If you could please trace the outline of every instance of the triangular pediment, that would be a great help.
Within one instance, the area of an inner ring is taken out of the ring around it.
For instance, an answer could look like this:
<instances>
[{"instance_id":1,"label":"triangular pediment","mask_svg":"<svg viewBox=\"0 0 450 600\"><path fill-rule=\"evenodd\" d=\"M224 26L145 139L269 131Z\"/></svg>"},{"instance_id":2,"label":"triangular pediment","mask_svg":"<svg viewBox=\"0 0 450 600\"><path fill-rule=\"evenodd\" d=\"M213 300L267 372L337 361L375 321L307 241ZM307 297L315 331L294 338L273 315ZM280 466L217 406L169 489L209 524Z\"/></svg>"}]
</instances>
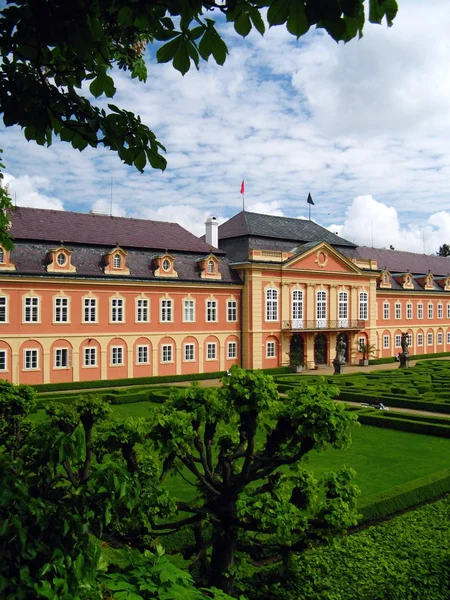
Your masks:
<instances>
[{"instance_id":1,"label":"triangular pediment","mask_svg":"<svg viewBox=\"0 0 450 600\"><path fill-rule=\"evenodd\" d=\"M311 247L309 244L307 249L298 248L296 252L284 265L284 269L289 270L298 270L333 273L356 273L360 274L361 270L351 261L331 246L324 242L321 242Z\"/></svg>"}]
</instances>

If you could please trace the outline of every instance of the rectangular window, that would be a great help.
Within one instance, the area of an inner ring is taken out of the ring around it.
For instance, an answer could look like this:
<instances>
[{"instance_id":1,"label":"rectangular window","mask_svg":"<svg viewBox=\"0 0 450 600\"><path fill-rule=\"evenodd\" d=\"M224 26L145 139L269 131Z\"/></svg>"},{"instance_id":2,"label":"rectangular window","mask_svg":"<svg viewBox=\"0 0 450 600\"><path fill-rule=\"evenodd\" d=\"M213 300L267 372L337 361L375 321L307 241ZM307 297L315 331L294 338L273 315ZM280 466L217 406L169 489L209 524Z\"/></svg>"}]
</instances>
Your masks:
<instances>
[{"instance_id":1,"label":"rectangular window","mask_svg":"<svg viewBox=\"0 0 450 600\"><path fill-rule=\"evenodd\" d=\"M384 302L386 303L383 303L383 319L387 320L388 319L390 318L390 306L388 302Z\"/></svg>"},{"instance_id":2,"label":"rectangular window","mask_svg":"<svg viewBox=\"0 0 450 600\"><path fill-rule=\"evenodd\" d=\"M7 371L7 354L6 350L0 350L0 371Z\"/></svg>"},{"instance_id":3,"label":"rectangular window","mask_svg":"<svg viewBox=\"0 0 450 600\"><path fill-rule=\"evenodd\" d=\"M417 318L419 319L423 319L423 305L422 303L418 303L417 306Z\"/></svg>"},{"instance_id":4,"label":"rectangular window","mask_svg":"<svg viewBox=\"0 0 450 600\"><path fill-rule=\"evenodd\" d=\"M68 361L69 359L69 352L67 348L56 348L55 351L54 362L55 368L67 368L69 365Z\"/></svg>"},{"instance_id":5,"label":"rectangular window","mask_svg":"<svg viewBox=\"0 0 450 600\"><path fill-rule=\"evenodd\" d=\"M395 319L401 319L401 303L396 303L395 306Z\"/></svg>"},{"instance_id":6,"label":"rectangular window","mask_svg":"<svg viewBox=\"0 0 450 600\"><path fill-rule=\"evenodd\" d=\"M327 312L326 291L318 291L316 297L316 317L318 322L322 323L326 322L327 316Z\"/></svg>"},{"instance_id":7,"label":"rectangular window","mask_svg":"<svg viewBox=\"0 0 450 600\"><path fill-rule=\"evenodd\" d=\"M165 299L161 300L161 322L172 322L172 300L170 299ZM164 361L162 362L166 362L168 361Z\"/></svg>"},{"instance_id":8,"label":"rectangular window","mask_svg":"<svg viewBox=\"0 0 450 600\"><path fill-rule=\"evenodd\" d=\"M447 319L450 319L450 303L448 303L447 306Z\"/></svg>"},{"instance_id":9,"label":"rectangular window","mask_svg":"<svg viewBox=\"0 0 450 600\"><path fill-rule=\"evenodd\" d=\"M149 346L147 345L138 345L137 348L137 363L140 364L148 364L149 362Z\"/></svg>"},{"instance_id":10,"label":"rectangular window","mask_svg":"<svg viewBox=\"0 0 450 600\"><path fill-rule=\"evenodd\" d=\"M94 346L94 348L87 347L89 348L84 348L84 366L87 367L95 367L97 364L97 359L96 361L97 355L96 350L97 350Z\"/></svg>"},{"instance_id":11,"label":"rectangular window","mask_svg":"<svg viewBox=\"0 0 450 600\"><path fill-rule=\"evenodd\" d=\"M447 332L447 344L450 344L450 332Z\"/></svg>"},{"instance_id":12,"label":"rectangular window","mask_svg":"<svg viewBox=\"0 0 450 600\"><path fill-rule=\"evenodd\" d=\"M167 363L172 362L173 358L172 357L172 345L163 345L161 351L162 353L161 358L162 356L162 361L163 363Z\"/></svg>"},{"instance_id":13,"label":"rectangular window","mask_svg":"<svg viewBox=\"0 0 450 600\"><path fill-rule=\"evenodd\" d=\"M85 323L93 323L97 322L97 298L84 298L83 314Z\"/></svg>"},{"instance_id":14,"label":"rectangular window","mask_svg":"<svg viewBox=\"0 0 450 600\"><path fill-rule=\"evenodd\" d=\"M38 369L38 351L37 349L34 349L30 350L25 350L24 353L25 354L24 359L25 369L27 370Z\"/></svg>"},{"instance_id":15,"label":"rectangular window","mask_svg":"<svg viewBox=\"0 0 450 600\"><path fill-rule=\"evenodd\" d=\"M184 347L184 360L190 362L194 361L195 359L195 349L194 344L185 344Z\"/></svg>"},{"instance_id":16,"label":"rectangular window","mask_svg":"<svg viewBox=\"0 0 450 600\"><path fill-rule=\"evenodd\" d=\"M209 322L216 322L217 320L217 302L214 300L209 300L208 302L207 300L206 311L206 321Z\"/></svg>"},{"instance_id":17,"label":"rectangular window","mask_svg":"<svg viewBox=\"0 0 450 600\"><path fill-rule=\"evenodd\" d=\"M111 364L115 366L119 365L123 365L123 357L124 359L123 351L123 347L119 346L120 347L112 347L111 350Z\"/></svg>"},{"instance_id":18,"label":"rectangular window","mask_svg":"<svg viewBox=\"0 0 450 600\"><path fill-rule=\"evenodd\" d=\"M1 296L0 299L0 323L6 323L7 321L7 299L5 296Z\"/></svg>"},{"instance_id":19,"label":"rectangular window","mask_svg":"<svg viewBox=\"0 0 450 600\"><path fill-rule=\"evenodd\" d=\"M438 345L442 345L443 343L443 334L442 332L438 332L437 335L437 343Z\"/></svg>"},{"instance_id":20,"label":"rectangular window","mask_svg":"<svg viewBox=\"0 0 450 600\"><path fill-rule=\"evenodd\" d=\"M366 342L366 338L364 337L359 337L358 342L358 348L360 352L362 352L362 348L365 346Z\"/></svg>"},{"instance_id":21,"label":"rectangular window","mask_svg":"<svg viewBox=\"0 0 450 600\"><path fill-rule=\"evenodd\" d=\"M406 318L408 319L412 319L413 313L413 308L412 303L407 303L406 308Z\"/></svg>"},{"instance_id":22,"label":"rectangular window","mask_svg":"<svg viewBox=\"0 0 450 600\"><path fill-rule=\"evenodd\" d=\"M227 345L227 358L230 359L235 359L237 356L237 342L233 341L234 342L228 342Z\"/></svg>"},{"instance_id":23,"label":"rectangular window","mask_svg":"<svg viewBox=\"0 0 450 600\"><path fill-rule=\"evenodd\" d=\"M401 335L397 334L395 336L395 346L396 348L400 348L401 346Z\"/></svg>"},{"instance_id":24,"label":"rectangular window","mask_svg":"<svg viewBox=\"0 0 450 600\"><path fill-rule=\"evenodd\" d=\"M266 321L278 321L278 290L270 288L266 290Z\"/></svg>"},{"instance_id":25,"label":"rectangular window","mask_svg":"<svg viewBox=\"0 0 450 600\"><path fill-rule=\"evenodd\" d=\"M149 300L140 298L136 300L136 322L149 322Z\"/></svg>"},{"instance_id":26,"label":"rectangular window","mask_svg":"<svg viewBox=\"0 0 450 600\"><path fill-rule=\"evenodd\" d=\"M407 334L407 339L408 345L410 348L413 344L413 338L412 334Z\"/></svg>"},{"instance_id":27,"label":"rectangular window","mask_svg":"<svg viewBox=\"0 0 450 600\"><path fill-rule=\"evenodd\" d=\"M55 304L54 305L54 320L57 324L61 322L66 323L69 321L68 311L69 307L69 298L64 298L59 297L54 299Z\"/></svg>"},{"instance_id":28,"label":"rectangular window","mask_svg":"<svg viewBox=\"0 0 450 600\"><path fill-rule=\"evenodd\" d=\"M428 319L433 319L434 313L434 309L433 304L429 303L428 306Z\"/></svg>"},{"instance_id":29,"label":"rectangular window","mask_svg":"<svg viewBox=\"0 0 450 600\"><path fill-rule=\"evenodd\" d=\"M24 322L39 322L39 298L35 297L25 297L25 307Z\"/></svg>"},{"instance_id":30,"label":"rectangular window","mask_svg":"<svg viewBox=\"0 0 450 600\"><path fill-rule=\"evenodd\" d=\"M194 322L195 320L195 305L194 300L188 299L184 301L184 305L183 318L184 322Z\"/></svg>"},{"instance_id":31,"label":"rectangular window","mask_svg":"<svg viewBox=\"0 0 450 600\"><path fill-rule=\"evenodd\" d=\"M437 317L438 319L442 319L443 317L443 304L441 303L440 302L437 306Z\"/></svg>"},{"instance_id":32,"label":"rectangular window","mask_svg":"<svg viewBox=\"0 0 450 600\"><path fill-rule=\"evenodd\" d=\"M347 320L348 318L348 296L347 292L339 292L338 297L338 319L341 320Z\"/></svg>"},{"instance_id":33,"label":"rectangular window","mask_svg":"<svg viewBox=\"0 0 450 600\"><path fill-rule=\"evenodd\" d=\"M210 360L215 360L216 358L216 343L208 343L207 346L207 359Z\"/></svg>"},{"instance_id":34,"label":"rectangular window","mask_svg":"<svg viewBox=\"0 0 450 600\"><path fill-rule=\"evenodd\" d=\"M274 341L268 341L266 345L266 357L269 358L274 358L276 350Z\"/></svg>"},{"instance_id":35,"label":"rectangular window","mask_svg":"<svg viewBox=\"0 0 450 600\"><path fill-rule=\"evenodd\" d=\"M368 293L366 292L360 292L359 297L359 319L362 320L367 320L368 318Z\"/></svg>"},{"instance_id":36,"label":"rectangular window","mask_svg":"<svg viewBox=\"0 0 450 600\"><path fill-rule=\"evenodd\" d=\"M388 348L390 347L390 339L389 335L384 335L383 338L383 348L387 349Z\"/></svg>"},{"instance_id":37,"label":"rectangular window","mask_svg":"<svg viewBox=\"0 0 450 600\"><path fill-rule=\"evenodd\" d=\"M293 290L292 295L292 321L293 319L292 327L296 328L299 327L303 327L303 291L299 290Z\"/></svg>"},{"instance_id":38,"label":"rectangular window","mask_svg":"<svg viewBox=\"0 0 450 600\"><path fill-rule=\"evenodd\" d=\"M229 300L227 303L227 321L232 322L238 321L237 320L237 301L233 300Z\"/></svg>"},{"instance_id":39,"label":"rectangular window","mask_svg":"<svg viewBox=\"0 0 450 600\"><path fill-rule=\"evenodd\" d=\"M423 335L422 333L418 333L417 336L417 346L423 346Z\"/></svg>"},{"instance_id":40,"label":"rectangular window","mask_svg":"<svg viewBox=\"0 0 450 600\"><path fill-rule=\"evenodd\" d=\"M427 334L427 345L433 345L433 332L432 334L431 332Z\"/></svg>"},{"instance_id":41,"label":"rectangular window","mask_svg":"<svg viewBox=\"0 0 450 600\"><path fill-rule=\"evenodd\" d=\"M123 299L119 298L111 298L111 322L124 322L124 303Z\"/></svg>"}]
</instances>

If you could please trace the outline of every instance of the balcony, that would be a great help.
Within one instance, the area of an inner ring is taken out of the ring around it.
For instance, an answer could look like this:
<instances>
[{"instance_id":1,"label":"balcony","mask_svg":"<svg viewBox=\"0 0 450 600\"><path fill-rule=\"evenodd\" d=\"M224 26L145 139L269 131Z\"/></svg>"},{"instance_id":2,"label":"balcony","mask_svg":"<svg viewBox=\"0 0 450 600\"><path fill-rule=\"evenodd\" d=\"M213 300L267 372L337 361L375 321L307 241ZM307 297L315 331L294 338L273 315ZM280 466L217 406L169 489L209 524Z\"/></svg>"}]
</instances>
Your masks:
<instances>
[{"instance_id":1,"label":"balcony","mask_svg":"<svg viewBox=\"0 0 450 600\"><path fill-rule=\"evenodd\" d=\"M339 331L360 330L364 329L366 321L362 320L352 320L348 319L334 320L321 319L309 320L293 319L293 320L282 321L282 329L286 331L319 331L323 330L332 331Z\"/></svg>"}]
</instances>

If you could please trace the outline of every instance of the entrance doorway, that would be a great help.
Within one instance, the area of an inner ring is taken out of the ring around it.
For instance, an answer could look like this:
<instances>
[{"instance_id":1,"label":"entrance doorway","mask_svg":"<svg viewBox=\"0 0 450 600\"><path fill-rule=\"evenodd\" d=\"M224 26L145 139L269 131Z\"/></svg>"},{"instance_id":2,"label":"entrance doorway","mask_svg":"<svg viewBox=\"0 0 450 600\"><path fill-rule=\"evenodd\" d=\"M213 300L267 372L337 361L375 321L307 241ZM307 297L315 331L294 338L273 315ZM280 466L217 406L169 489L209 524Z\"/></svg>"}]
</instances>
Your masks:
<instances>
[{"instance_id":1,"label":"entrance doorway","mask_svg":"<svg viewBox=\"0 0 450 600\"><path fill-rule=\"evenodd\" d=\"M290 344L289 353L291 357L298 357L298 362L298 366L304 366L304 341L302 336L298 334L293 334L290 340Z\"/></svg>"},{"instance_id":2,"label":"entrance doorway","mask_svg":"<svg viewBox=\"0 0 450 600\"><path fill-rule=\"evenodd\" d=\"M314 345L314 360L316 365L323 365L327 364L327 348L328 342L326 337L324 333L319 333L315 336Z\"/></svg>"}]
</instances>

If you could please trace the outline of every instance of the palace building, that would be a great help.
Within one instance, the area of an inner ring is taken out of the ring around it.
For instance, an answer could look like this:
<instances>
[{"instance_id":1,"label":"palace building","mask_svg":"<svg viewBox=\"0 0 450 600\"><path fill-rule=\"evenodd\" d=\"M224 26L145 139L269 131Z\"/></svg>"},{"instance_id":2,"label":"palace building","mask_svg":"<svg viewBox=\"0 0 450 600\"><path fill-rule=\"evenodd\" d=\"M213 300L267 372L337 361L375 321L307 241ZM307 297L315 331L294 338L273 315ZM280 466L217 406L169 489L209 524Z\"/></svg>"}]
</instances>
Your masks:
<instances>
[{"instance_id":1,"label":"palace building","mask_svg":"<svg viewBox=\"0 0 450 600\"><path fill-rule=\"evenodd\" d=\"M14 250L0 249L0 378L16 383L35 384L223 371L238 363L247 368L268 368L286 365L291 345L301 348L306 369L332 363L338 338L345 340L347 363L359 364L361 344L374 346L374 357L396 356L401 350L401 333L407 332L411 355L450 351L450 258L355 246L312 221L242 212L219 226L216 217L207 218L205 236L200 240L177 224L102 215L16 207L10 213Z\"/></svg>"}]
</instances>

